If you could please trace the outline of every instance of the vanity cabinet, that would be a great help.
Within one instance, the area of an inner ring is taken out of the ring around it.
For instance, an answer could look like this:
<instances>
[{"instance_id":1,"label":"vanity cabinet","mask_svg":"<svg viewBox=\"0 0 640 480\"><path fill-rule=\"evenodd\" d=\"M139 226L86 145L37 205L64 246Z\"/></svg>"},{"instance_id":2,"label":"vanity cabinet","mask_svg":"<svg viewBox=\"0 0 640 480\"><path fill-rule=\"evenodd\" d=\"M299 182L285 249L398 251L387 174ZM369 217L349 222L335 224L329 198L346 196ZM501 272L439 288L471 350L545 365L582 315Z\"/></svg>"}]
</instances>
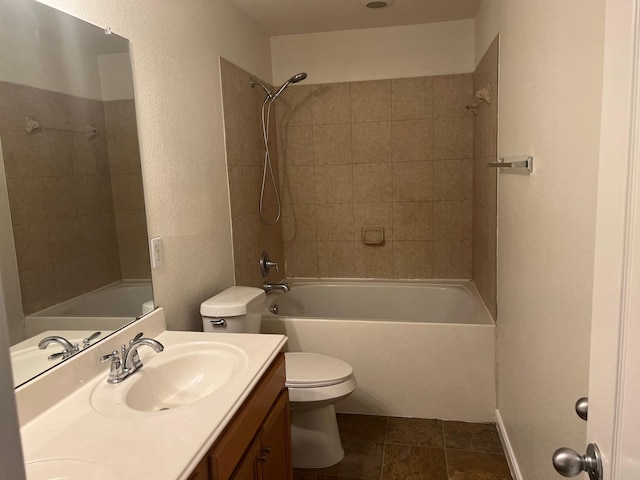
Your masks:
<instances>
[{"instance_id":1,"label":"vanity cabinet","mask_svg":"<svg viewBox=\"0 0 640 480\"><path fill-rule=\"evenodd\" d=\"M272 364L203 460L189 478L189 480L292 480L289 399L285 384L286 375L285 371L284 354L281 353ZM205 466L208 474L203 477L201 471Z\"/></svg>"}]
</instances>

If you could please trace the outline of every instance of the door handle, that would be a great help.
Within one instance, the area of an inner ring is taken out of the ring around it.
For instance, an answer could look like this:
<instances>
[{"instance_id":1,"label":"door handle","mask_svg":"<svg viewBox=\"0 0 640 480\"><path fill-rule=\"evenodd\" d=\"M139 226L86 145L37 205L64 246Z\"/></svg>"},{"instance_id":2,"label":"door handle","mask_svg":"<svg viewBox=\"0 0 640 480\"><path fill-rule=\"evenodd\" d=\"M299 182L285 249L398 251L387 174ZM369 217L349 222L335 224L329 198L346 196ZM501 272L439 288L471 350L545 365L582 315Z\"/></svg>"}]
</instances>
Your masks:
<instances>
[{"instance_id":1,"label":"door handle","mask_svg":"<svg viewBox=\"0 0 640 480\"><path fill-rule=\"evenodd\" d=\"M587 450L584 456L579 455L576 451L568 448L561 448L555 451L552 458L554 467L558 473L566 477L574 477L578 475L583 471L588 473L590 480L602 480L602 464L600 452L596 444L592 444L587 445Z\"/></svg>"},{"instance_id":2,"label":"door handle","mask_svg":"<svg viewBox=\"0 0 640 480\"><path fill-rule=\"evenodd\" d=\"M575 405L575 409L576 413L582 420L587 421L588 413L588 397L583 397L579 399L578 400Z\"/></svg>"}]
</instances>

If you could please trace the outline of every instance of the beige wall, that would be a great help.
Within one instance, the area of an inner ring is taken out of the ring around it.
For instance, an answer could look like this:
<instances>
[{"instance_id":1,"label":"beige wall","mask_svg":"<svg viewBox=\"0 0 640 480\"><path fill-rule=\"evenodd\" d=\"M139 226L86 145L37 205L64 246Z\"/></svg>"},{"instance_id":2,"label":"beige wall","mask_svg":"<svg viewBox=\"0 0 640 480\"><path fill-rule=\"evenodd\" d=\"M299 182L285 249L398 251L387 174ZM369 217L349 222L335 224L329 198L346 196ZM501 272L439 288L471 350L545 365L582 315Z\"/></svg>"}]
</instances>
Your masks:
<instances>
[{"instance_id":1,"label":"beige wall","mask_svg":"<svg viewBox=\"0 0 640 480\"><path fill-rule=\"evenodd\" d=\"M530 176L504 172L499 175L498 212L498 406L525 480L558 478L549 460L555 449L564 446L585 451L585 424L572 413L575 400L588 393L589 352L595 212L601 105L604 1L583 2L575 0L563 1L514 2L505 0L485 0L477 18L478 45L488 45L496 33L500 32L500 66L499 155L534 154L537 169ZM498 18L497 31L488 31Z\"/></svg>"},{"instance_id":2,"label":"beige wall","mask_svg":"<svg viewBox=\"0 0 640 480\"><path fill-rule=\"evenodd\" d=\"M46 0L47 3L97 25L106 26L130 40L145 197L150 235L163 237L164 267L152 271L155 303L166 308L169 329L202 329L198 306L202 301L234 283L230 212L224 145L218 57L222 56L263 78L271 79L270 53L268 38L257 25L249 21L224 0L157 3L151 16L148 3L133 3L126 0L103 0L88 2L81 0Z\"/></svg>"},{"instance_id":3,"label":"beige wall","mask_svg":"<svg viewBox=\"0 0 640 480\"><path fill-rule=\"evenodd\" d=\"M263 174L264 150L261 121L261 108L266 93L259 87L251 88L250 84L251 74L221 58L220 60L224 115L225 137L232 221L235 281L237 285L244 285L260 287L264 281L277 282L285 276L281 221L273 225L266 225L259 219L259 201ZM269 173L265 188L263 217L269 222L273 222L277 216L277 203ZM269 142L270 156L276 181L278 181L278 158L275 108L271 114ZM272 261L277 261L282 268L279 273L272 269L266 278L262 277L258 262L263 251L267 251ZM273 91L273 87L267 84L267 88Z\"/></svg>"},{"instance_id":4,"label":"beige wall","mask_svg":"<svg viewBox=\"0 0 640 480\"><path fill-rule=\"evenodd\" d=\"M307 84L360 81L407 77L430 76L473 72L474 66L474 23L472 19L430 24L365 29L297 35L275 36L271 38L274 83L280 84L297 72L306 71L309 75Z\"/></svg>"},{"instance_id":5,"label":"beige wall","mask_svg":"<svg viewBox=\"0 0 640 480\"><path fill-rule=\"evenodd\" d=\"M473 232L472 237L473 279L477 288L492 316L496 320L496 294L497 270L496 266L497 250L497 170L487 167L487 163L496 161L497 151L498 93L498 37L496 37L482 58L473 75L473 88L474 92L488 87L491 93L490 105L481 100L476 101L478 106L474 120L473 211Z\"/></svg>"},{"instance_id":6,"label":"beige wall","mask_svg":"<svg viewBox=\"0 0 640 480\"><path fill-rule=\"evenodd\" d=\"M472 74L359 82L293 86L279 100L277 108L282 196L284 205L283 226L287 275L302 277L471 278L471 246L473 119L466 107L472 100ZM385 244L364 245L362 231L364 227L385 228Z\"/></svg>"}]
</instances>

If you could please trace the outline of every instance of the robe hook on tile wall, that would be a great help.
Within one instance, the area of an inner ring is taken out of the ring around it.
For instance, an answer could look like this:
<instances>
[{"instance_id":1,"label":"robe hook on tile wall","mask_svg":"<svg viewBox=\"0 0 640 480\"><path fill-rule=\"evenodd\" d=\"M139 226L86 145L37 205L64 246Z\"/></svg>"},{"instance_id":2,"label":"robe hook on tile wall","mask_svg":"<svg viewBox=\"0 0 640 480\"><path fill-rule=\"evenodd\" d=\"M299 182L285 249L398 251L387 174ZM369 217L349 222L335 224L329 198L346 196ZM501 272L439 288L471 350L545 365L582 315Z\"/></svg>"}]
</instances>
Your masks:
<instances>
[{"instance_id":1,"label":"robe hook on tile wall","mask_svg":"<svg viewBox=\"0 0 640 480\"><path fill-rule=\"evenodd\" d=\"M475 92L475 97L474 101L470 104L466 106L466 109L472 111L474 115L477 115L477 111L480 105L479 100L482 100L489 104L491 103L491 84L488 82L487 86Z\"/></svg>"}]
</instances>

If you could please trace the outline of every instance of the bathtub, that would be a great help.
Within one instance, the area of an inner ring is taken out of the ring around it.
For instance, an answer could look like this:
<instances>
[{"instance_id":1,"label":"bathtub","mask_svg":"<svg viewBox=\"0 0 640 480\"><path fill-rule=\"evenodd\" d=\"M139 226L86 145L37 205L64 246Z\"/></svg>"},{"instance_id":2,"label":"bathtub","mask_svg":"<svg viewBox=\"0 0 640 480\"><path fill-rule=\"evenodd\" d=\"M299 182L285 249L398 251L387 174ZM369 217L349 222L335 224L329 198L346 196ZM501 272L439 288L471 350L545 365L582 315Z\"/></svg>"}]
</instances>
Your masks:
<instances>
[{"instance_id":1,"label":"bathtub","mask_svg":"<svg viewBox=\"0 0 640 480\"><path fill-rule=\"evenodd\" d=\"M116 330L153 309L153 301L152 286L150 281L129 280L121 280L32 314L25 317L25 330L28 337L50 330Z\"/></svg>"},{"instance_id":2,"label":"bathtub","mask_svg":"<svg viewBox=\"0 0 640 480\"><path fill-rule=\"evenodd\" d=\"M352 365L358 386L354 393L335 407L338 412L482 422L495 421L495 325L472 281L406 281L312 280L290 279L291 292L269 294L261 326L262 333L278 333L288 336L288 350L321 353L343 359Z\"/></svg>"}]
</instances>

